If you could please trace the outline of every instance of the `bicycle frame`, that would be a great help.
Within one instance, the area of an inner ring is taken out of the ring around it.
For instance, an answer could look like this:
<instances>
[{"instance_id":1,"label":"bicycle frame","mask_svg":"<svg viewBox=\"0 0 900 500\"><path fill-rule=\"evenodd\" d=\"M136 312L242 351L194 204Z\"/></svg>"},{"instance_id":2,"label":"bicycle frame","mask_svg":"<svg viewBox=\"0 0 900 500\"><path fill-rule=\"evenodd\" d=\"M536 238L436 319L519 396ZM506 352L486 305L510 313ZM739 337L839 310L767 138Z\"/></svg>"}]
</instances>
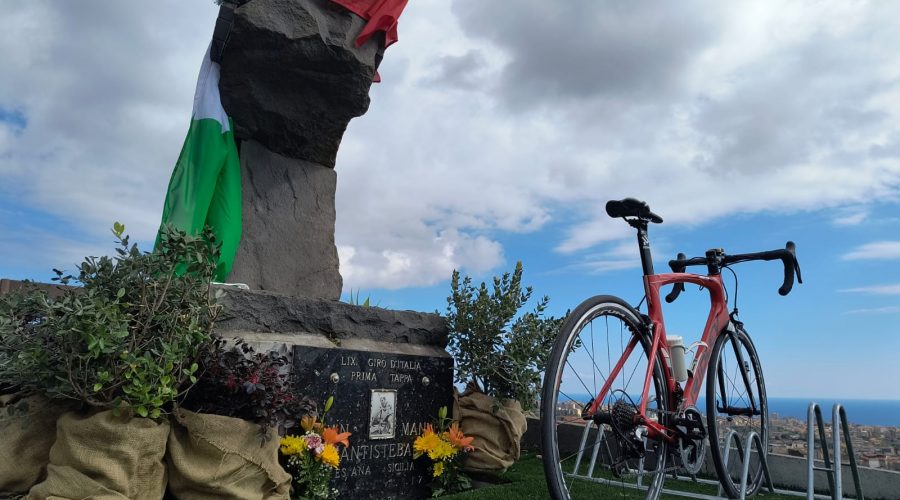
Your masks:
<instances>
[{"instance_id":1,"label":"bicycle frame","mask_svg":"<svg viewBox=\"0 0 900 500\"><path fill-rule=\"evenodd\" d=\"M660 297L660 287L677 283L690 283L702 286L710 293L710 309L700 344L696 350L691 365L690 374L683 391L682 407L695 406L704 380L709 360L706 354L730 322L730 318L727 309L726 293L721 275L702 275L687 273L667 273L665 274L645 274L644 281L650 319L651 341L648 364L636 423L646 426L649 439L663 439L674 444L677 439L674 430L646 417L649 392L653 377L653 368L658 357L661 363L669 398L669 407L674 409L676 387L677 383L671 371L669 347L665 340L666 336ZM639 340L636 334L629 342L620 359L610 373L603 387L588 410L589 414L595 414L606 397L613 381L618 375Z\"/></svg>"}]
</instances>

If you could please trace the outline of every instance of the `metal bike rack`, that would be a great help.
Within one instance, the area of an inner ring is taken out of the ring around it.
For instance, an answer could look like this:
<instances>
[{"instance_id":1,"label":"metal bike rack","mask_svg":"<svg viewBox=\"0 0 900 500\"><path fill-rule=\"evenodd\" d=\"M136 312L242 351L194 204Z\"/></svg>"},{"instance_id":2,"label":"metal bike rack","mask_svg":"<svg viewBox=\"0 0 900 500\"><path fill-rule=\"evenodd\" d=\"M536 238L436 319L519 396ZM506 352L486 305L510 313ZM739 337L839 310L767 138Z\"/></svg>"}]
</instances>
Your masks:
<instances>
[{"instance_id":1,"label":"metal bike rack","mask_svg":"<svg viewBox=\"0 0 900 500\"><path fill-rule=\"evenodd\" d=\"M807 436L807 499L813 499L814 491L814 471L822 471L826 473L833 500L843 500L841 454L841 434L838 430L838 421L842 429L858 500L864 500L856 460L851 441L846 413L842 405L838 403L834 404L832 414L832 432L834 456L834 465L831 464L821 409L817 403L811 402L808 409ZM824 467L815 466L815 451L814 424L817 426L820 444L822 450Z\"/></svg>"},{"instance_id":2,"label":"metal bike rack","mask_svg":"<svg viewBox=\"0 0 900 500\"><path fill-rule=\"evenodd\" d=\"M626 471L637 475L636 483L631 484L593 476L601 444L605 444L606 430L600 425L593 442L588 448L587 444L592 426L585 424L580 443L579 451L576 457L575 464L570 474L580 479L603 484L641 490L649 488L643 484L643 458L639 463L639 469ZM727 465L733 442L743 460L740 489L741 493L740 499L744 500L749 471L750 457L754 446L756 447L769 491L775 493L793 493L799 496L803 494L774 489L766 459L766 450L757 432L751 432L742 443L736 431L729 429L724 454L724 460ZM706 500L721 500L723 492L720 483L716 481L693 477L694 482L720 485L716 496L681 491L663 488L660 493L676 496ZM591 452L587 475L580 475L579 470L583 462L584 454L589 448ZM612 458L612 454L606 444L607 454ZM676 475L675 479L684 479Z\"/></svg>"},{"instance_id":3,"label":"metal bike rack","mask_svg":"<svg viewBox=\"0 0 900 500\"><path fill-rule=\"evenodd\" d=\"M751 431L742 445L736 430L729 429L726 439L726 444L724 452L724 462L727 467L732 446L732 442L736 444L739 455L742 456L742 468L740 488L740 500L744 500L746 496L746 489L749 471L750 459L753 445L755 445L760 459L760 463L769 491L774 493L775 489L771 479L767 461L767 451L759 436L755 431ZM720 483L717 495L722 496L723 489Z\"/></svg>"}]
</instances>

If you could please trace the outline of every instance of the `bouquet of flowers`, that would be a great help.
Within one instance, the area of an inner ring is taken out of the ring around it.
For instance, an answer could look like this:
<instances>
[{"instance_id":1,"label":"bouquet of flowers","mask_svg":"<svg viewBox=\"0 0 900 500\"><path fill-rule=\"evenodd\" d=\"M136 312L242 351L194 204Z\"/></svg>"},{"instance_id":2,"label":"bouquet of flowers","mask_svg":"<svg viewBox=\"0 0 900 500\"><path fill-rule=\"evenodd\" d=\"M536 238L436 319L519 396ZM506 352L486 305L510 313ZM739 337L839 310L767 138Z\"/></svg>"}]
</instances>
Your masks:
<instances>
[{"instance_id":1,"label":"bouquet of flowers","mask_svg":"<svg viewBox=\"0 0 900 500\"><path fill-rule=\"evenodd\" d=\"M438 414L438 418L436 422L437 430L430 424L424 427L423 432L414 440L414 458L426 456L431 463L430 468L433 479L430 485L433 497L467 490L471 488L471 481L461 470L461 461L465 454L475 450L472 444L474 438L465 436L456 423L447 417L447 407L440 407Z\"/></svg>"},{"instance_id":2,"label":"bouquet of flowers","mask_svg":"<svg viewBox=\"0 0 900 500\"><path fill-rule=\"evenodd\" d=\"M313 416L304 416L299 424L305 433L301 435L286 435L280 441L280 452L286 463L285 466L294 478L293 483L295 498L324 499L334 498L337 494L337 490L331 488L329 484L335 470L339 469L340 459L339 444L348 447L351 433L347 432L340 433L337 428L325 426L325 418L333 403L333 397L329 397L325 404L321 420Z\"/></svg>"}]
</instances>

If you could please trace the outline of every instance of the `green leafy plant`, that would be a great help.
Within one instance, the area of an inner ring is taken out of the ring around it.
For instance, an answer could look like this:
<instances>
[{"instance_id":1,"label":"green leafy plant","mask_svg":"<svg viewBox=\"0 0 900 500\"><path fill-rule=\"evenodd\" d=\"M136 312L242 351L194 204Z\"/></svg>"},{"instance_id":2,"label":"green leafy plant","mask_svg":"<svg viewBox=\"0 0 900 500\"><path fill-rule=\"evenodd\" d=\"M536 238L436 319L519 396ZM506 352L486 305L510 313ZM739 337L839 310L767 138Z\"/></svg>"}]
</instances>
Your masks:
<instances>
[{"instance_id":1,"label":"green leafy plant","mask_svg":"<svg viewBox=\"0 0 900 500\"><path fill-rule=\"evenodd\" d=\"M219 250L209 228L197 237L165 227L154 252L143 252L130 242L123 225L116 223L112 229L118 244L115 257L87 257L79 267L76 277L57 270L54 280L64 285L76 283L82 286L69 288L57 299L35 290L0 300L0 379L16 391L46 394L51 397L77 400L94 407L113 409L117 412L127 409L142 417L160 418L196 379L198 350L208 342L218 309L211 295L210 284L215 273Z\"/></svg>"},{"instance_id":2,"label":"green leafy plant","mask_svg":"<svg viewBox=\"0 0 900 500\"><path fill-rule=\"evenodd\" d=\"M276 351L258 352L240 338L231 343L217 337L202 349L199 359L200 373L197 383L185 397L182 406L192 411L239 418L260 424L260 440L270 439L269 427L276 428L278 435L282 436L299 422L302 416L316 413L315 401L292 394L295 380L288 357Z\"/></svg>"},{"instance_id":3,"label":"green leafy plant","mask_svg":"<svg viewBox=\"0 0 900 500\"><path fill-rule=\"evenodd\" d=\"M355 294L354 293L352 287L348 297L347 303L358 306L365 307L379 307L380 303L371 304L371 296L368 295L363 299L360 298L360 291L358 288Z\"/></svg>"},{"instance_id":4,"label":"green leafy plant","mask_svg":"<svg viewBox=\"0 0 900 500\"><path fill-rule=\"evenodd\" d=\"M451 294L448 298L447 318L449 330L449 350L456 360L456 380L498 399L516 399L526 411L536 406L543 373L553 343L563 320L544 316L550 297L544 296L532 311L519 315L520 311L532 296L532 288L521 286L522 263L518 262L513 272L494 277L491 289L485 282L475 289L469 276L461 277L458 271L453 272L451 282Z\"/></svg>"}]
</instances>

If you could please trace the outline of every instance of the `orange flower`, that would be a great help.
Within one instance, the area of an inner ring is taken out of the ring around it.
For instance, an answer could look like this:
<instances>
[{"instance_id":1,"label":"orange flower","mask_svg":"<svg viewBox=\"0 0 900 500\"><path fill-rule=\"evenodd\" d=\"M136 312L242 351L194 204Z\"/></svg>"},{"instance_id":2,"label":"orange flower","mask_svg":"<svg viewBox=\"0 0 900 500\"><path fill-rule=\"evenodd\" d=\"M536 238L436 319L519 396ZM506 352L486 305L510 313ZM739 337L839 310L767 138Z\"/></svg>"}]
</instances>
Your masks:
<instances>
[{"instance_id":1,"label":"orange flower","mask_svg":"<svg viewBox=\"0 0 900 500\"><path fill-rule=\"evenodd\" d=\"M346 447L349 447L349 443L348 439L352 434L349 432L338 433L336 429L332 427L324 428L323 437L326 444L342 444Z\"/></svg>"},{"instance_id":2,"label":"orange flower","mask_svg":"<svg viewBox=\"0 0 900 500\"><path fill-rule=\"evenodd\" d=\"M448 435L449 440L452 445L457 448L462 449L467 452L475 451L472 443L475 437L466 437L463 432L459 429L458 424L454 422L451 426Z\"/></svg>"}]
</instances>

